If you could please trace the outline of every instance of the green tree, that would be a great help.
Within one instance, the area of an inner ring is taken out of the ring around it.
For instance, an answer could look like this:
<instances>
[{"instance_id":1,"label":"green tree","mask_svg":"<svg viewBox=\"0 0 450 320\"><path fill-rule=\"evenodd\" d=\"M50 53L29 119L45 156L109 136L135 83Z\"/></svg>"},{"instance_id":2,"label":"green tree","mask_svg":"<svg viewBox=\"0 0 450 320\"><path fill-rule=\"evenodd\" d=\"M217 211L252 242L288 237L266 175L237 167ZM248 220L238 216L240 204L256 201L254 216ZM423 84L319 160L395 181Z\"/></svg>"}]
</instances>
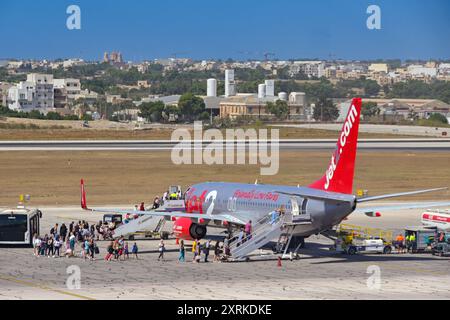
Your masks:
<instances>
[{"instance_id":1,"label":"green tree","mask_svg":"<svg viewBox=\"0 0 450 320\"><path fill-rule=\"evenodd\" d=\"M363 102L362 105L362 114L364 117L368 117L368 118L379 114L380 113L380 109L378 108L377 103L373 102Z\"/></svg>"},{"instance_id":2,"label":"green tree","mask_svg":"<svg viewBox=\"0 0 450 320\"><path fill-rule=\"evenodd\" d=\"M431 114L428 120L444 123L442 124L448 124L448 122L447 118L443 115L439 113L434 113L432 114Z\"/></svg>"},{"instance_id":3,"label":"green tree","mask_svg":"<svg viewBox=\"0 0 450 320\"><path fill-rule=\"evenodd\" d=\"M140 109L139 116L145 118L147 121L152 122L159 122L162 116L162 113L165 107L164 103L161 101L156 101L154 102L142 103L139 108Z\"/></svg>"},{"instance_id":4,"label":"green tree","mask_svg":"<svg viewBox=\"0 0 450 320\"><path fill-rule=\"evenodd\" d=\"M316 104L314 109L313 118L318 121L332 121L336 120L339 116L339 111L337 108L330 99L322 98L320 98Z\"/></svg>"},{"instance_id":5,"label":"green tree","mask_svg":"<svg viewBox=\"0 0 450 320\"><path fill-rule=\"evenodd\" d=\"M198 119L201 114L206 111L206 107L203 99L191 93L186 93L181 96L178 103L178 106L182 115L184 119L190 121Z\"/></svg>"},{"instance_id":6,"label":"green tree","mask_svg":"<svg viewBox=\"0 0 450 320\"><path fill-rule=\"evenodd\" d=\"M51 120L62 120L63 118L59 113L55 112L48 112L46 116L46 119Z\"/></svg>"},{"instance_id":7,"label":"green tree","mask_svg":"<svg viewBox=\"0 0 450 320\"><path fill-rule=\"evenodd\" d=\"M278 100L274 103L269 101L266 105L267 111L274 115L278 119L286 119L289 115L289 107L286 101L280 100Z\"/></svg>"}]
</instances>

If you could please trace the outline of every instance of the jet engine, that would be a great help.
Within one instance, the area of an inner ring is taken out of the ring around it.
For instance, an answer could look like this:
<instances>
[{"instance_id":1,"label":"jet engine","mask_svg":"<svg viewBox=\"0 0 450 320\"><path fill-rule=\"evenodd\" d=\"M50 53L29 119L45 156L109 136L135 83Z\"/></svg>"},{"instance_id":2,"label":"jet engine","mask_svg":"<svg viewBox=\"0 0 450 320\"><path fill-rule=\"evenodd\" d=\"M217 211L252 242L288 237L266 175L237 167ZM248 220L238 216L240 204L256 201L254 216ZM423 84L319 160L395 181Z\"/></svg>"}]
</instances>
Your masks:
<instances>
[{"instance_id":1,"label":"jet engine","mask_svg":"<svg viewBox=\"0 0 450 320\"><path fill-rule=\"evenodd\" d=\"M173 233L177 238L185 240L195 240L193 239L199 240L205 237L207 232L206 226L201 224L193 223L191 219L187 218L178 218L173 224Z\"/></svg>"}]
</instances>

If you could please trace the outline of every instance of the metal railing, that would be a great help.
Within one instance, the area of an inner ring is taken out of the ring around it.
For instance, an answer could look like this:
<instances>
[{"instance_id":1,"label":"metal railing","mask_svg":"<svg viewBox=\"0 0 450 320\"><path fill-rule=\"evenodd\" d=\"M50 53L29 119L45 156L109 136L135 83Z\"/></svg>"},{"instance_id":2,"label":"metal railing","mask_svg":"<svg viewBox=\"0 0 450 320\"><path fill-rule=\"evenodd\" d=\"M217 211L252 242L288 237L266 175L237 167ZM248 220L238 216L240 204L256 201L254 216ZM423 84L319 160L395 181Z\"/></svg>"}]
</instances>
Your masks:
<instances>
[{"instance_id":1,"label":"metal railing","mask_svg":"<svg viewBox=\"0 0 450 320\"><path fill-rule=\"evenodd\" d=\"M273 228L273 226L277 225L280 223L284 223L286 216L285 214L277 215L275 219L272 219L272 212L267 215L263 216L261 219L257 221L255 225L252 229L252 231L249 236L245 235L243 237L240 241L239 239L239 235L232 237L229 241L229 246L230 252L237 248L238 246L243 245L248 242L255 238L259 235L265 231L267 232Z\"/></svg>"}]
</instances>

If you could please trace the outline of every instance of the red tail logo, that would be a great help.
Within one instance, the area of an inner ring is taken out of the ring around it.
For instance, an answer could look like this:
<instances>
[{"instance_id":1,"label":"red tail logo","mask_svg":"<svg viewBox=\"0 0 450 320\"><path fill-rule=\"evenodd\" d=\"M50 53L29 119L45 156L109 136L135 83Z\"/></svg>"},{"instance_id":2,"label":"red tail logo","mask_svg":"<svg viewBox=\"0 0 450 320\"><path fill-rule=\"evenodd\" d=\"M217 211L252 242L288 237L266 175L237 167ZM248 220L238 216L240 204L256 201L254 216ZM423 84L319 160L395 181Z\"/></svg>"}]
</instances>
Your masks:
<instances>
[{"instance_id":1,"label":"red tail logo","mask_svg":"<svg viewBox=\"0 0 450 320\"><path fill-rule=\"evenodd\" d=\"M83 209L87 209L86 195L85 190L84 181L85 180L81 179L81 208Z\"/></svg>"},{"instance_id":2,"label":"red tail logo","mask_svg":"<svg viewBox=\"0 0 450 320\"><path fill-rule=\"evenodd\" d=\"M354 98L351 104L333 155L332 155L330 164L324 176L319 180L310 185L309 187L322 190L342 193L351 194L353 187L353 182L357 144L358 135L362 102L361 98Z\"/></svg>"}]
</instances>

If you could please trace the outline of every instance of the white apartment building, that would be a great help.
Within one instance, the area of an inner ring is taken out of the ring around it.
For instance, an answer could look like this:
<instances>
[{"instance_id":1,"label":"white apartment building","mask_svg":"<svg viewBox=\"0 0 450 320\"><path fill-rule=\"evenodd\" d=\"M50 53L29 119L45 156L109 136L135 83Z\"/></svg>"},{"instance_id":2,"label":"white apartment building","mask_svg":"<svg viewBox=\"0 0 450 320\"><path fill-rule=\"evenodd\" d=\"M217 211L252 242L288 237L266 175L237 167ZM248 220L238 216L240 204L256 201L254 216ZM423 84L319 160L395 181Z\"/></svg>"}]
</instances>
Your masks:
<instances>
[{"instance_id":1,"label":"white apartment building","mask_svg":"<svg viewBox=\"0 0 450 320\"><path fill-rule=\"evenodd\" d=\"M373 63L368 66L368 69L370 72L379 73L381 72L388 73L388 65L385 63Z\"/></svg>"},{"instance_id":2,"label":"white apartment building","mask_svg":"<svg viewBox=\"0 0 450 320\"><path fill-rule=\"evenodd\" d=\"M54 106L53 75L37 74L29 74L26 81L21 82L15 86L11 87L8 91L8 107L13 110L28 112L32 110L37 110L45 114L53 110Z\"/></svg>"},{"instance_id":3,"label":"white apartment building","mask_svg":"<svg viewBox=\"0 0 450 320\"><path fill-rule=\"evenodd\" d=\"M293 76L300 73L304 73L306 76L311 77L315 77L320 78L325 75L325 63L322 61L295 61L290 67L290 68L289 72L291 76Z\"/></svg>"},{"instance_id":4,"label":"white apartment building","mask_svg":"<svg viewBox=\"0 0 450 320\"><path fill-rule=\"evenodd\" d=\"M407 72L413 76L437 77L437 68L435 67L428 67L420 65L411 65L407 67Z\"/></svg>"},{"instance_id":5,"label":"white apartment building","mask_svg":"<svg viewBox=\"0 0 450 320\"><path fill-rule=\"evenodd\" d=\"M79 79L73 79L67 78L69 79L54 79L53 84L55 89L64 89L67 95L67 99L70 100L75 100L79 97L81 90L81 84Z\"/></svg>"},{"instance_id":6,"label":"white apartment building","mask_svg":"<svg viewBox=\"0 0 450 320\"><path fill-rule=\"evenodd\" d=\"M8 108L12 110L19 111L28 112L35 109L35 93L34 84L29 82L21 82L17 85L9 88L8 93Z\"/></svg>"}]
</instances>

